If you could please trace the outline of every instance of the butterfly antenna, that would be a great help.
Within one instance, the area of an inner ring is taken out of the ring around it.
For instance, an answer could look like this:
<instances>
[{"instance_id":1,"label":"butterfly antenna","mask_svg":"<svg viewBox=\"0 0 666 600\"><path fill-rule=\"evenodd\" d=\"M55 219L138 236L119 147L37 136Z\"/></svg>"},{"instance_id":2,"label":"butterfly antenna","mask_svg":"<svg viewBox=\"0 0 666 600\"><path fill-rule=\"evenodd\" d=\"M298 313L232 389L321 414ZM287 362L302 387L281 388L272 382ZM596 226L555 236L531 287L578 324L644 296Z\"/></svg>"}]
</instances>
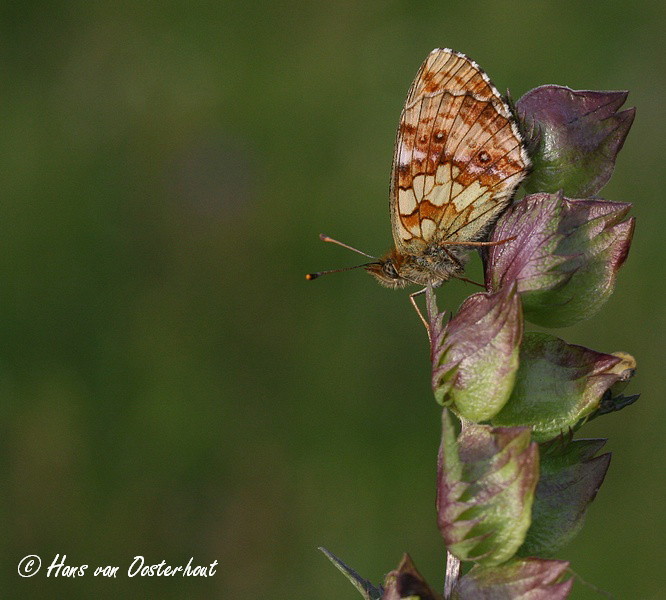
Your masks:
<instances>
[{"instance_id":1,"label":"butterfly antenna","mask_svg":"<svg viewBox=\"0 0 666 600\"><path fill-rule=\"evenodd\" d=\"M333 273L348 271L360 268L363 268L376 263L366 263L364 264L358 265L350 267L336 269L318 272L306 274L306 280L313 280L318 278L321 276Z\"/></svg>"},{"instance_id":2,"label":"butterfly antenna","mask_svg":"<svg viewBox=\"0 0 666 600\"><path fill-rule=\"evenodd\" d=\"M320 239L325 242L333 243L348 249L362 255L372 259L376 260L376 257L370 255L357 249L323 234L320 234ZM358 266L363 266L362 264Z\"/></svg>"}]
</instances>

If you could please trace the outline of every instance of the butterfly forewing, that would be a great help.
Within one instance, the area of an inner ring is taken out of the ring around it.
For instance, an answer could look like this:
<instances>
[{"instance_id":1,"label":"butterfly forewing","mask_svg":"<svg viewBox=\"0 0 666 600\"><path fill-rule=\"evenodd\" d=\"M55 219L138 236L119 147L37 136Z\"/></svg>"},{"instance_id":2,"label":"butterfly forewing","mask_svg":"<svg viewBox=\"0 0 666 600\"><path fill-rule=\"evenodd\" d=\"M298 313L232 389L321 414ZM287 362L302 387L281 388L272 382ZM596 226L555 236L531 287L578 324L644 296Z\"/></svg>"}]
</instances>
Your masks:
<instances>
[{"instance_id":1,"label":"butterfly forewing","mask_svg":"<svg viewBox=\"0 0 666 600\"><path fill-rule=\"evenodd\" d=\"M422 65L409 92L398 130L391 181L390 205L394 239L397 249L403 253L417 254L430 244L478 241L507 205L529 166L529 161L509 107L481 69L464 55L444 49L433 51Z\"/></svg>"}]
</instances>

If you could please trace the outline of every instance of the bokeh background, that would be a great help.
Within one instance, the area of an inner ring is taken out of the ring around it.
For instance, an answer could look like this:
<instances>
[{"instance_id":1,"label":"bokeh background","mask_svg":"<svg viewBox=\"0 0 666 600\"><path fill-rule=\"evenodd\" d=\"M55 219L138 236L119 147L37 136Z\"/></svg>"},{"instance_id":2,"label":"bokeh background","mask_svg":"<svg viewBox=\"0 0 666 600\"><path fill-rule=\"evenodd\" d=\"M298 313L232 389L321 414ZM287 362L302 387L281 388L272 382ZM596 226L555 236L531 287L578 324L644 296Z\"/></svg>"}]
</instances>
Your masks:
<instances>
[{"instance_id":1,"label":"bokeh background","mask_svg":"<svg viewBox=\"0 0 666 600\"><path fill-rule=\"evenodd\" d=\"M611 470L578 538L561 554L583 578L621 598L665 598L665 444L666 268L664 262L664 172L666 73L666 5L661 2L408 2L390 1L193 3L165 0L157 2L6 2L0 9L0 393L3 410L0 420L0 589L6 598L356 598L356 592L315 548L323 544L377 583L407 550L433 585L442 586L444 549L436 527L433 503L439 412L429 389L428 349L424 332L404 293L381 289L361 271L308 283L302 277L308 271L356 264L358 256L317 240L320 231L377 254L391 244L386 194L395 130L407 89L423 57L434 47L450 46L468 54L516 98L538 84L557 83L580 89L627 89L638 116L603 197L636 203L637 235L614 296L593 320L557 332L568 341L604 351L626 350L637 356L640 370L629 391L643 391L638 405L587 425L584 435L610 438ZM117 579L17 577L17 564L26 554L39 554L47 566L56 554L66 554L68 565L119 565ZM174 565L220 563L210 579L128 578L125 573L135 554ZM440 307L454 310L473 289L454 281L439 293ZM599 598L595 592L577 583L572 598ZM469 272L479 278L478 259Z\"/></svg>"}]
</instances>

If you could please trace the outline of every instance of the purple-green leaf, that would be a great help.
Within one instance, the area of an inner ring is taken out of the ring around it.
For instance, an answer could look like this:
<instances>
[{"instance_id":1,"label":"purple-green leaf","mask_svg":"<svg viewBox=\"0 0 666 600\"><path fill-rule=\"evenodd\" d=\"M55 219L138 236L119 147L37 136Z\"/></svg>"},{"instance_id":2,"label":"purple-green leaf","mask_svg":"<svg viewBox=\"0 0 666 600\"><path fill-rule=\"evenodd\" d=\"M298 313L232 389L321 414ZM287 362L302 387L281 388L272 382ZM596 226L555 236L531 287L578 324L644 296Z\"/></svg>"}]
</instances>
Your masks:
<instances>
[{"instance_id":1,"label":"purple-green leaf","mask_svg":"<svg viewBox=\"0 0 666 600\"><path fill-rule=\"evenodd\" d=\"M608 453L598 456L594 455L604 446L606 439L588 439L569 441L566 435L540 447L540 476L532 512L532 524L527 534L525 541L518 554L524 556L541 556L546 558L552 556L575 536L582 527L586 510L595 497L603 481L612 456Z\"/></svg>"},{"instance_id":2,"label":"purple-green leaf","mask_svg":"<svg viewBox=\"0 0 666 600\"><path fill-rule=\"evenodd\" d=\"M626 100L628 92L620 91L578 91L555 85L545 85L532 90L517 101L515 108L522 129L526 132L533 165L531 174L524 184L528 192L556 192L562 189L567 196L586 198L596 194L608 181L614 169L616 158L632 125L635 114L634 107L617 113Z\"/></svg>"},{"instance_id":3,"label":"purple-green leaf","mask_svg":"<svg viewBox=\"0 0 666 600\"><path fill-rule=\"evenodd\" d=\"M512 426L533 425L533 438L538 441L546 441L570 430L597 409L604 394L622 376L614 369L622 360L617 356L601 353L576 345L571 345L556 337L547 334L530 332L525 334L520 353L520 365L511 397L502 410L491 420L494 426Z\"/></svg>"},{"instance_id":4,"label":"purple-green leaf","mask_svg":"<svg viewBox=\"0 0 666 600\"><path fill-rule=\"evenodd\" d=\"M474 567L458 581L453 593L452 600L563 600L568 597L573 583L572 579L561 581L569 562L529 558L527 559L515 559L508 563L497 567Z\"/></svg>"},{"instance_id":5,"label":"purple-green leaf","mask_svg":"<svg viewBox=\"0 0 666 600\"><path fill-rule=\"evenodd\" d=\"M476 422L489 419L499 411L510 396L518 366L519 345L522 337L523 326L520 302L515 286L509 285L494 294L477 293L471 296L464 302L458 313L446 326L442 325L443 314L437 313L434 294L429 287L427 294L428 313L431 333L432 385L436 400L442 405L449 406L459 415Z\"/></svg>"},{"instance_id":6,"label":"purple-green leaf","mask_svg":"<svg viewBox=\"0 0 666 600\"><path fill-rule=\"evenodd\" d=\"M385 579L384 590L381 600L399 600L403 599L418 600L441 600L442 597L431 588L416 568L411 558L408 554L404 554L400 564L397 569L390 572Z\"/></svg>"},{"instance_id":7,"label":"purple-green leaf","mask_svg":"<svg viewBox=\"0 0 666 600\"><path fill-rule=\"evenodd\" d=\"M442 420L443 431L438 461L438 476L437 499L438 524L449 552L461 560L472 560L484 565L496 565L510 559L522 544L529 525L534 492L538 477L539 461L537 445L530 441L530 427L495 428L485 425L467 424L456 441L455 431L449 411L444 408Z\"/></svg>"},{"instance_id":8,"label":"purple-green leaf","mask_svg":"<svg viewBox=\"0 0 666 600\"><path fill-rule=\"evenodd\" d=\"M565 198L560 194L541 193L528 196L509 208L497 223L491 239L495 241L510 240L489 248L486 263L486 285L492 292L516 282L521 298L526 318L539 325L551 327L566 326L590 317L599 310L612 293L618 271L628 255L634 227L634 218L625 219L631 204L592 200L577 200Z\"/></svg>"}]
</instances>

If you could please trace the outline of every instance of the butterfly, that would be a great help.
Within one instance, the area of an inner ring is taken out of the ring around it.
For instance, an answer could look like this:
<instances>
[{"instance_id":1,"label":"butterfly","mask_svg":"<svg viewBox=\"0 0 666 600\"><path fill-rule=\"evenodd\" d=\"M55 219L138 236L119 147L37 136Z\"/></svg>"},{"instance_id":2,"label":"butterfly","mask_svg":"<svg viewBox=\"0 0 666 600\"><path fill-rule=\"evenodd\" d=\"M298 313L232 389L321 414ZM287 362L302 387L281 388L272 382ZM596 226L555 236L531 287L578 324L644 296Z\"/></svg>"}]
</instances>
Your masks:
<instances>
[{"instance_id":1,"label":"butterfly","mask_svg":"<svg viewBox=\"0 0 666 600\"><path fill-rule=\"evenodd\" d=\"M510 203L517 188L531 167L523 139L508 104L478 65L465 55L449 49L434 49L422 64L409 90L399 123L392 168L389 201L394 247L381 258L376 258L322 234L321 240L337 243L374 260L354 268L364 268L386 287L401 288L410 284L438 286L452 277L463 278L466 248L499 243L484 241L494 223ZM306 279L315 279L321 275L350 269L337 269L307 275ZM414 299L423 289L409 296L419 314Z\"/></svg>"}]
</instances>

